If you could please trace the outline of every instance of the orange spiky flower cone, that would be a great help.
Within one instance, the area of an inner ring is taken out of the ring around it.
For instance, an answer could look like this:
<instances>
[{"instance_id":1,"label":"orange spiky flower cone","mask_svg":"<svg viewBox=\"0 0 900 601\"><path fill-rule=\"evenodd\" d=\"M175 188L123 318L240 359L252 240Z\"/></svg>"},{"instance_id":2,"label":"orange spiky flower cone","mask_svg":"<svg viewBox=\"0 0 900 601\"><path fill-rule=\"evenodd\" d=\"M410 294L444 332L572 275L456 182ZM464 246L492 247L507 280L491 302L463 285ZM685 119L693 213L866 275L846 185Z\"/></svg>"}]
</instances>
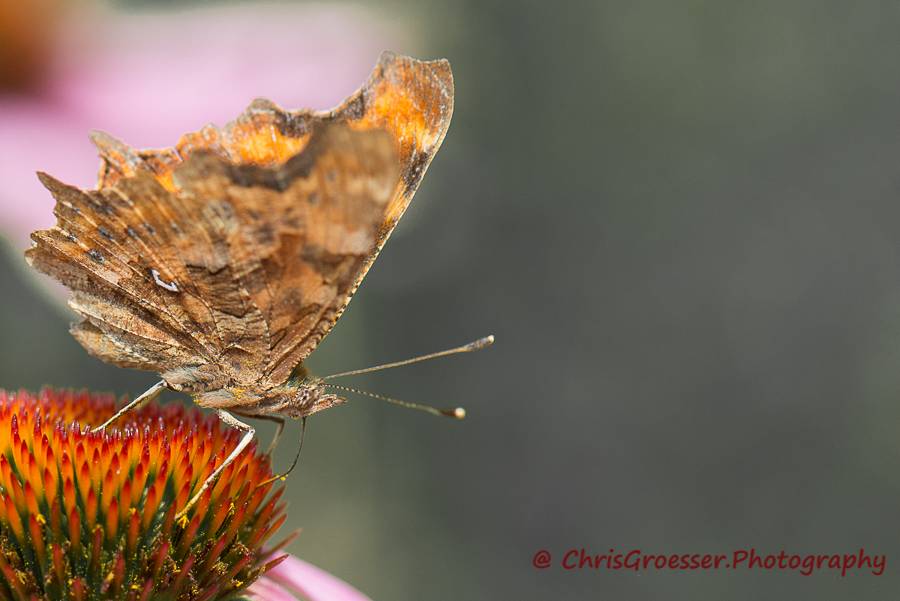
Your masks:
<instances>
[{"instance_id":1,"label":"orange spiky flower cone","mask_svg":"<svg viewBox=\"0 0 900 601\"><path fill-rule=\"evenodd\" d=\"M35 396L27 392L11 393L0 390L0 600L101 600L208 601L236 599L255 579L282 559L263 546L284 520L284 505L278 502L284 489L272 490L270 462L252 446L227 468L193 508L183 523L176 523L175 514L187 504L191 494L238 443L238 433L220 424L217 418L174 404L149 406L122 418L121 422L101 433L89 433L86 426L101 423L115 411L115 400L112 396L45 390Z\"/></svg>"}]
</instances>

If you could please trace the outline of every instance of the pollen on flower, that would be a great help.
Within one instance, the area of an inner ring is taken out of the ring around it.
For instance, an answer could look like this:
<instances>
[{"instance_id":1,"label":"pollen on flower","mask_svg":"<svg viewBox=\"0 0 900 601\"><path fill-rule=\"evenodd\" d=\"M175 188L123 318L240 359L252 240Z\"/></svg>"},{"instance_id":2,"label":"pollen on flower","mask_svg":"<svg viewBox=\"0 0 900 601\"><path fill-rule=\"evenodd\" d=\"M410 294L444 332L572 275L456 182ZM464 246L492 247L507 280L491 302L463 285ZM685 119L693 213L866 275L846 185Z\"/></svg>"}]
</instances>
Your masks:
<instances>
[{"instance_id":1,"label":"pollen on flower","mask_svg":"<svg viewBox=\"0 0 900 601\"><path fill-rule=\"evenodd\" d=\"M26 392L10 393L0 390L0 599L23 600L115 599L132 600L166 599L174 601L230 599L282 558L266 563L273 549L262 547L283 522L282 488L272 493L270 462L251 446L229 465L181 520L174 519L193 494L238 443L239 433L221 424L216 418L175 404L149 406L125 417L103 432L91 433L89 427L103 422L116 410L113 396L48 390L35 395Z\"/></svg>"}]
</instances>

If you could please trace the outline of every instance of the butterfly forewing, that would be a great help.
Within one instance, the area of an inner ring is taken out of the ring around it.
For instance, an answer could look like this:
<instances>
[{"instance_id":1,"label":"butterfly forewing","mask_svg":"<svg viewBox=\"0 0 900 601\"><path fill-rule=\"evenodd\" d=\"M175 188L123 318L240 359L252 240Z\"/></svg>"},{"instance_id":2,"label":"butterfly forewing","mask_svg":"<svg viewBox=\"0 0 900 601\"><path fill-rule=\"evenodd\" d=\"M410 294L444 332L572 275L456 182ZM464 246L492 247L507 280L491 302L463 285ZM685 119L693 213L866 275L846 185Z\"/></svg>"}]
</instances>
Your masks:
<instances>
[{"instance_id":1,"label":"butterfly forewing","mask_svg":"<svg viewBox=\"0 0 900 601\"><path fill-rule=\"evenodd\" d=\"M213 390L225 386L244 385L264 389L283 383L332 328L410 200L447 129L452 111L452 80L447 61L422 62L385 53L366 85L331 112L285 111L266 101L255 101L243 115L222 130L212 127L184 136L175 149L135 151L105 135L94 135L104 163L97 191L83 191L41 176L57 200L57 227L34 233L35 246L27 254L33 265L73 289L72 306L84 319L72 329L76 337L94 356L119 365L159 371L170 386L191 391Z\"/></svg>"}]
</instances>

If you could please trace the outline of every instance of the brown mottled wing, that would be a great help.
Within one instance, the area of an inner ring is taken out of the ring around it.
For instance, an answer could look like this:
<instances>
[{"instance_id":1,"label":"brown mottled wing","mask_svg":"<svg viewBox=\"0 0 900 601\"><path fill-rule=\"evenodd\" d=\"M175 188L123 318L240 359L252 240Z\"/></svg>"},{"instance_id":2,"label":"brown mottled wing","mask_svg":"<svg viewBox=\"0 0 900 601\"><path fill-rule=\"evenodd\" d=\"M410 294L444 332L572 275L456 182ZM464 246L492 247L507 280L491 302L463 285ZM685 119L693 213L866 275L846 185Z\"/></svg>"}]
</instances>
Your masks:
<instances>
[{"instance_id":1,"label":"brown mottled wing","mask_svg":"<svg viewBox=\"0 0 900 601\"><path fill-rule=\"evenodd\" d=\"M57 226L34 234L35 245L27 254L33 265L74 289L70 306L85 319L72 330L76 338L94 354L116 364L160 371L171 386L188 390L206 390L228 385L263 386L269 383L267 367L294 330L311 331L324 314L353 286L355 276L377 243L384 213L390 201L399 172L394 141L385 130L354 131L344 124L334 123L317 126L304 150L278 168L234 164L208 151L196 152L174 170L172 192L143 170L99 191L84 192L41 176L56 198Z\"/></svg>"},{"instance_id":2,"label":"brown mottled wing","mask_svg":"<svg viewBox=\"0 0 900 601\"><path fill-rule=\"evenodd\" d=\"M80 342L98 357L120 365L159 371L170 385L188 390L208 390L231 384L265 386L280 384L330 330L405 209L445 133L452 110L452 80L447 61L425 62L384 54L366 85L331 112L285 111L266 101L255 101L241 117L221 130L212 127L184 136L175 149L136 151L101 134L94 137L104 159L98 191L84 192L45 177L41 178L57 199L57 227L33 234L37 246L28 252L31 263L74 289L72 305L85 319L72 330Z\"/></svg>"}]
</instances>

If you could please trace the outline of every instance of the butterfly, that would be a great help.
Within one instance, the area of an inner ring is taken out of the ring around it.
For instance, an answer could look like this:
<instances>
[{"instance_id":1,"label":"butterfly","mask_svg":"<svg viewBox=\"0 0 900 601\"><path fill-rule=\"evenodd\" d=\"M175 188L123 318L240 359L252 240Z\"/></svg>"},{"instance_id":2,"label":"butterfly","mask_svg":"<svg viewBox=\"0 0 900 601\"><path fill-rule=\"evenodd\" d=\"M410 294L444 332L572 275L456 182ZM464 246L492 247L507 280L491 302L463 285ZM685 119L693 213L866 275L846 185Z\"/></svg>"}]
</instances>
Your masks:
<instances>
[{"instance_id":1,"label":"butterfly","mask_svg":"<svg viewBox=\"0 0 900 601\"><path fill-rule=\"evenodd\" d=\"M384 52L364 85L331 111L286 111L266 100L255 100L237 119L220 129L211 125L182 137L174 148L137 151L101 132L91 135L103 161L96 190L81 190L39 172L39 178L55 199L56 226L32 234L33 246L25 253L29 264L72 289L69 305L81 318L70 330L90 354L114 365L158 372L162 379L96 429L105 428L126 412L168 389L190 393L198 405L216 410L222 420L244 433L238 445L195 493L180 518L224 468L250 443L256 431L238 417L256 417L278 421L280 434L286 418L302 419L346 401L337 392L356 390L333 385L309 373L303 363L338 320L410 202L448 129L453 109L453 77L447 60L423 61ZM401 362L329 376L338 377L481 348L494 341L490 336L465 346ZM440 410L386 398L390 401L461 418L461 410Z\"/></svg>"}]
</instances>

